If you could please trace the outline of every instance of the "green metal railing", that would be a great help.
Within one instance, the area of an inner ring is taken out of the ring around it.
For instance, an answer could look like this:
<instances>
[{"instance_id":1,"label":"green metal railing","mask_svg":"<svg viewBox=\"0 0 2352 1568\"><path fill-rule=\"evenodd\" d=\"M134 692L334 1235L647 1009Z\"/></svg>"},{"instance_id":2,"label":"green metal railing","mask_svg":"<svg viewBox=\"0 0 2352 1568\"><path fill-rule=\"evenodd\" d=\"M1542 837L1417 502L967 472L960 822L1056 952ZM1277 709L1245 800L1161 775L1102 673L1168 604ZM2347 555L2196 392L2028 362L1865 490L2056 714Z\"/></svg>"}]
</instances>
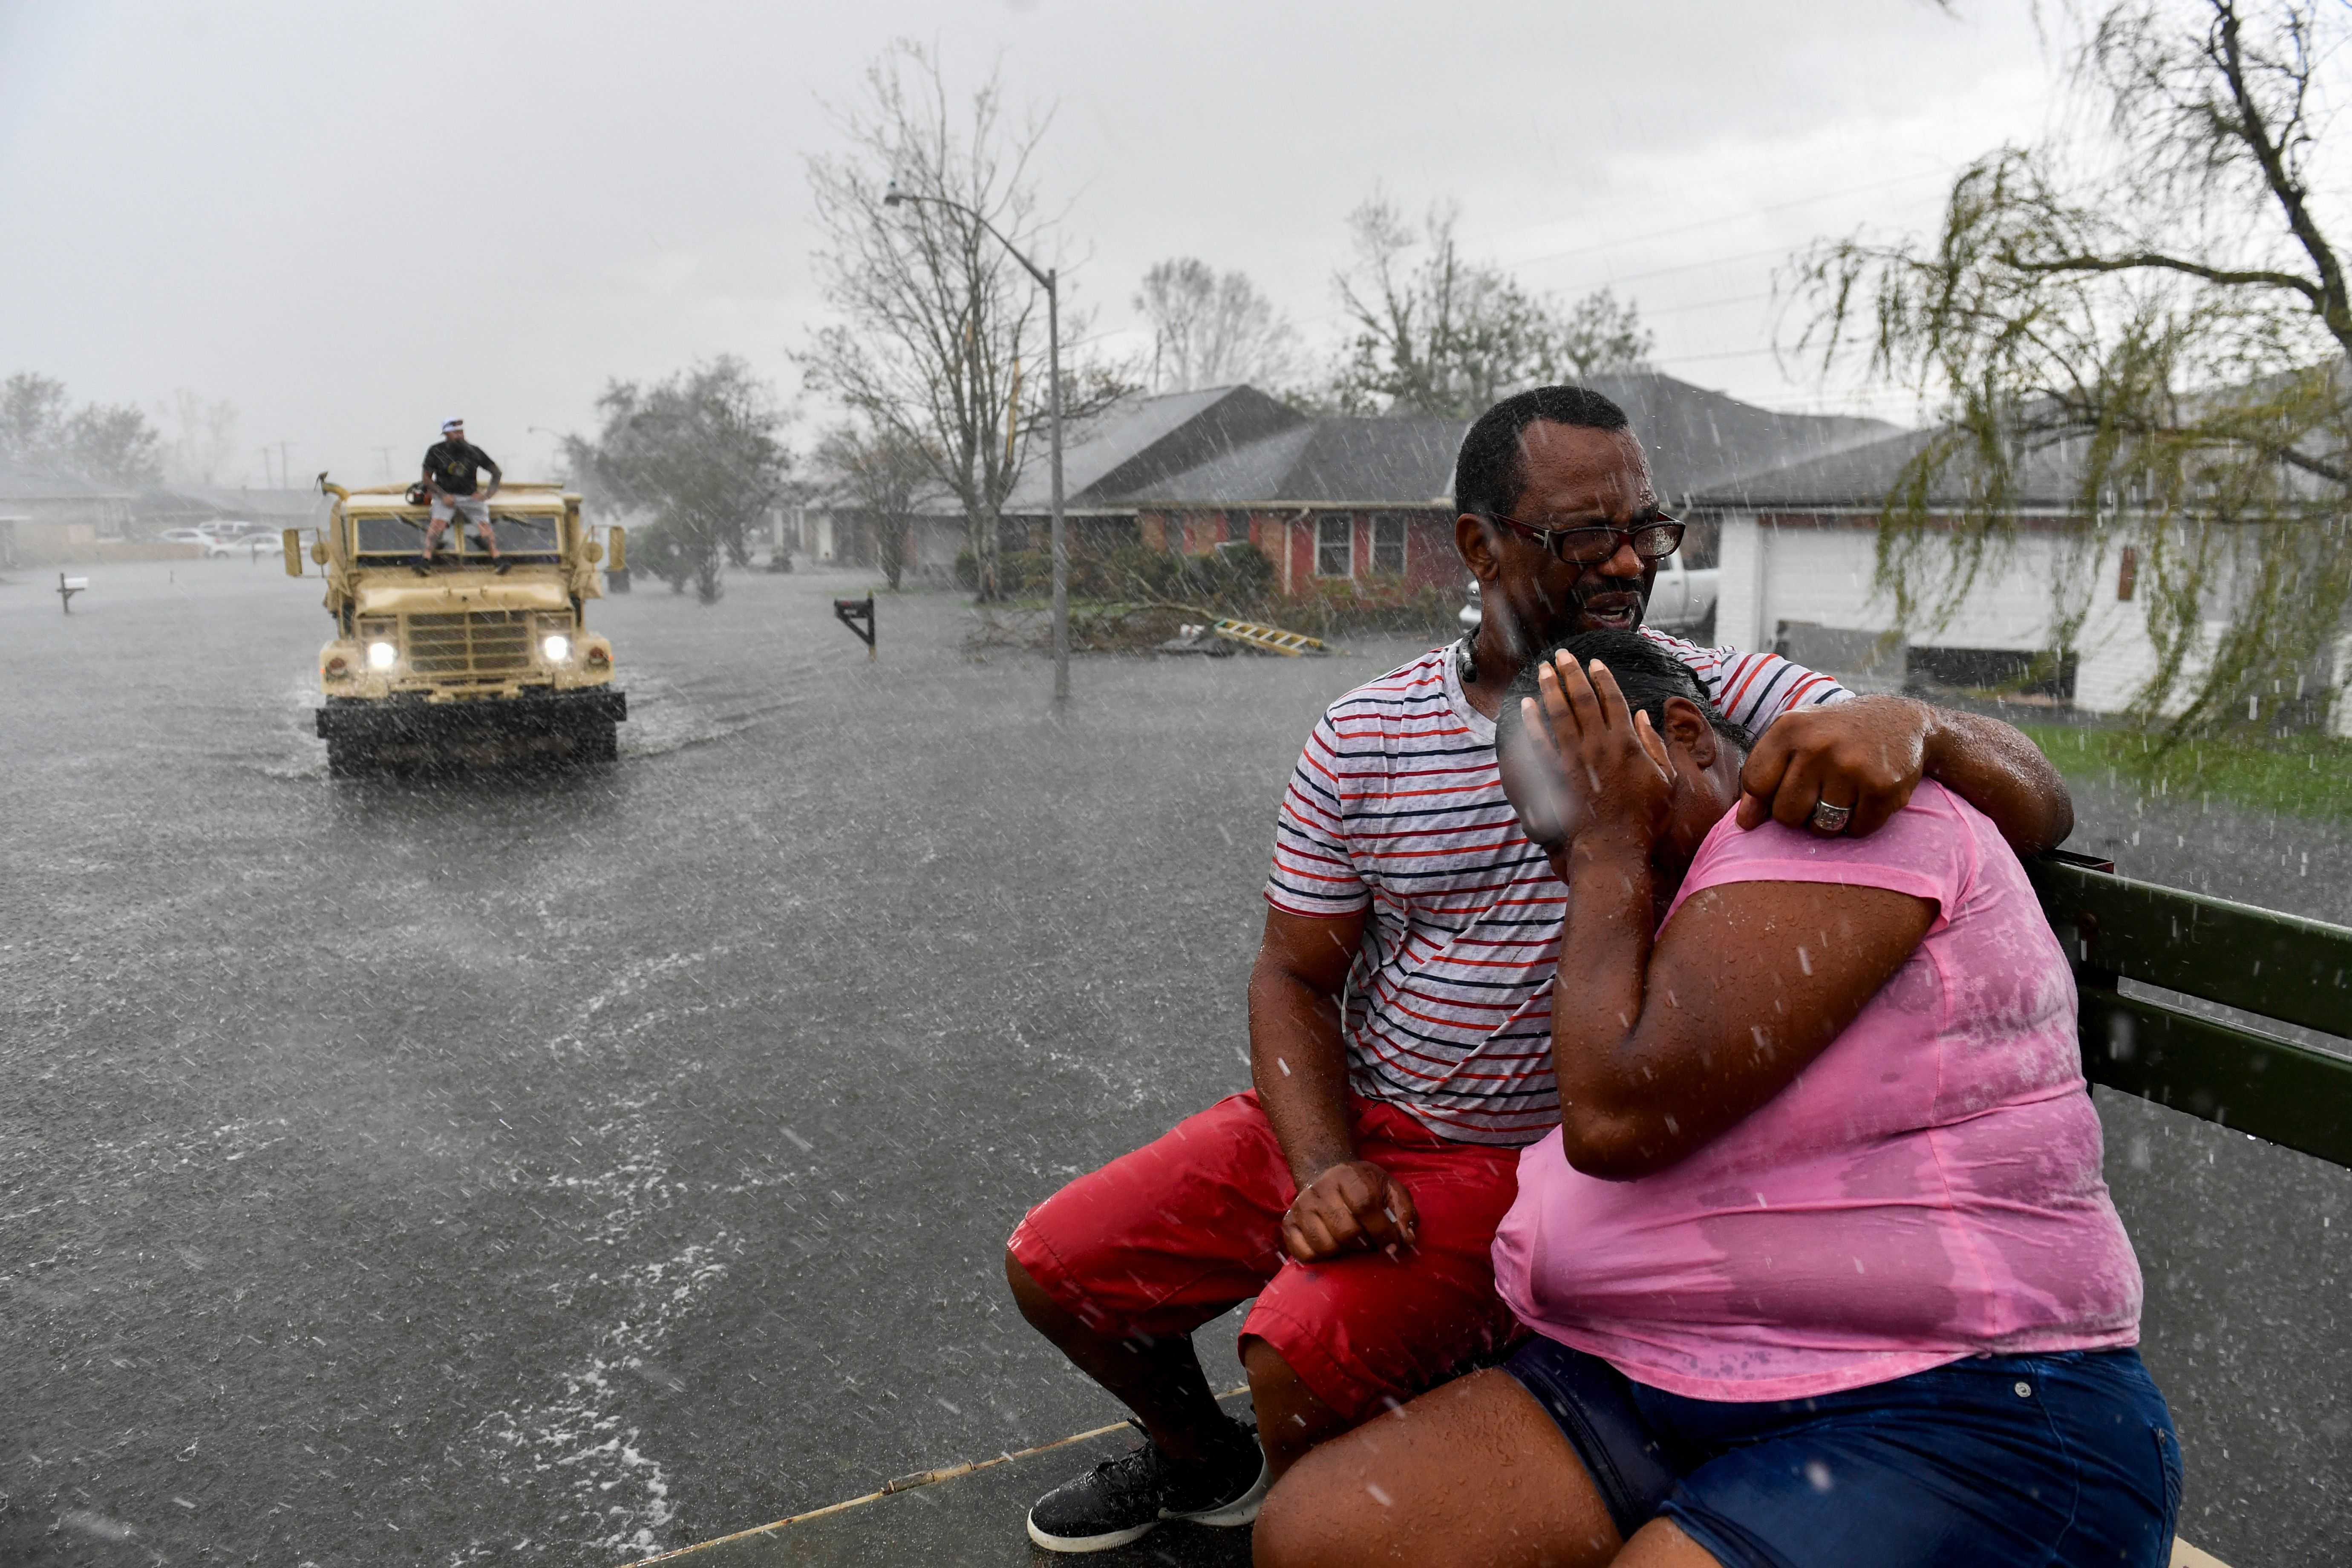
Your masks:
<instances>
[{"instance_id":1,"label":"green metal railing","mask_svg":"<svg viewBox=\"0 0 2352 1568\"><path fill-rule=\"evenodd\" d=\"M2058 851L2026 863L2047 915L2075 966L2084 1072L2090 1080L2342 1165L2352 1166L2352 1058L2198 1015L2161 1000L2124 994L2118 984L2126 979L2333 1037L2352 1038L2352 930L2119 877L2109 863Z\"/></svg>"}]
</instances>

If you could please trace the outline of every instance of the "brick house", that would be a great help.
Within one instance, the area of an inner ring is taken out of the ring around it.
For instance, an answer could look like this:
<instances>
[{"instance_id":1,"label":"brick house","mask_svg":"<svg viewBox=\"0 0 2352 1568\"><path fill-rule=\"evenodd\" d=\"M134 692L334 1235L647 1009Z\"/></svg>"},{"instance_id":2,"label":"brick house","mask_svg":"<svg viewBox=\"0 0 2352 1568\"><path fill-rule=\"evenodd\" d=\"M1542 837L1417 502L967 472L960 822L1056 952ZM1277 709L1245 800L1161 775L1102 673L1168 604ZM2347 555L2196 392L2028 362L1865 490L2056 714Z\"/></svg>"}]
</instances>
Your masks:
<instances>
[{"instance_id":1,"label":"brick house","mask_svg":"<svg viewBox=\"0 0 2352 1568\"><path fill-rule=\"evenodd\" d=\"M1066 454L1066 510L1077 539L1199 553L1244 540L1268 556L1288 596L1334 589L1344 582L1361 594L1413 593L1424 587L1458 584L1463 575L1454 540L1453 465L1468 420L1448 417L1308 416L1246 385L1132 399L1074 436ZM1877 440L1895 428L1877 420L1774 413L1654 372L1597 376L1592 384L1623 405L1647 449L1659 492L1670 510L1727 479ZM1034 462L1005 509L1013 547L1045 545L1047 473ZM1689 548L1705 558L1713 538L1702 528Z\"/></svg>"}]
</instances>

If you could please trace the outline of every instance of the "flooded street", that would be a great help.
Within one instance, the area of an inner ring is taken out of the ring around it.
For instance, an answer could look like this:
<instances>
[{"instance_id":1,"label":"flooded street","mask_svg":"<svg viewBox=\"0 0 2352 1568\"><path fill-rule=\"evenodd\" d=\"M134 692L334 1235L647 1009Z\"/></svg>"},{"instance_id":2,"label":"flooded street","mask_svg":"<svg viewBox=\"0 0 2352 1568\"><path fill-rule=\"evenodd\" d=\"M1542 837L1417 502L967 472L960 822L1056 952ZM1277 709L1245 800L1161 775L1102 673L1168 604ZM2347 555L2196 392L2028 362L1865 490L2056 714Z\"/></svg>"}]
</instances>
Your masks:
<instances>
[{"instance_id":1,"label":"flooded street","mask_svg":"<svg viewBox=\"0 0 2352 1568\"><path fill-rule=\"evenodd\" d=\"M619 1562L865 1492L895 1474L1038 1443L1116 1418L1107 1400L1017 1320L1001 1283L1001 1243L1027 1204L1245 1081L1244 997L1275 806L1300 742L1325 702L1422 645L1368 638L1329 660L1080 658L1068 714L1051 715L1042 658L968 651L961 596L882 597L877 662L829 614L864 578L736 574L710 609L652 583L590 607L630 694L618 765L564 776L331 783L310 726L320 584L288 581L269 558L98 569L69 618L35 572L0 585L0 1563ZM2110 1175L2147 1276L2147 1355L2178 1416L2189 1465L2182 1534L2242 1568L2352 1562L2352 1173L2104 1092ZM2126 874L2352 922L2352 840L2084 779L2075 847L2113 855ZM1202 1333L1216 1386L1237 1383L1228 1333Z\"/></svg>"}]
</instances>

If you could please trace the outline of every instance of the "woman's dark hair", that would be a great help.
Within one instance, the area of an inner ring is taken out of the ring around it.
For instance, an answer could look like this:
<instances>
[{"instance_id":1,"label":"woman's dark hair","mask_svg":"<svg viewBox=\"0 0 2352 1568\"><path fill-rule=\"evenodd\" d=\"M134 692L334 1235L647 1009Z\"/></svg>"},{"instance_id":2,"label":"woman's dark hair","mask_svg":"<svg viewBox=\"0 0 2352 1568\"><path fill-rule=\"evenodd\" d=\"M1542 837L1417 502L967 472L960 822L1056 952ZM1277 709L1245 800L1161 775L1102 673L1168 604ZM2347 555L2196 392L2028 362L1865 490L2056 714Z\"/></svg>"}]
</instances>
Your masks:
<instances>
[{"instance_id":1,"label":"woman's dark hair","mask_svg":"<svg viewBox=\"0 0 2352 1568\"><path fill-rule=\"evenodd\" d=\"M1538 672L1560 651L1566 651L1582 666L1598 658L1612 674L1632 712L1647 712L1661 738L1665 732L1665 702L1678 696L1695 704L1718 735L1744 753L1751 745L1748 734L1719 713L1695 673L1682 660L1654 641L1633 631L1596 631L1577 636L1556 644L1524 665L1504 693L1496 717L1496 749L1520 726L1520 700L1538 696Z\"/></svg>"},{"instance_id":2,"label":"woman's dark hair","mask_svg":"<svg viewBox=\"0 0 2352 1568\"><path fill-rule=\"evenodd\" d=\"M1526 480L1521 437L1527 426L1539 420L1607 432L1627 430L1629 418L1617 404L1597 392L1571 385L1546 385L1516 394L1494 405L1473 423L1459 447L1454 477L1454 501L1457 510L1482 516L1507 515L1515 510Z\"/></svg>"}]
</instances>

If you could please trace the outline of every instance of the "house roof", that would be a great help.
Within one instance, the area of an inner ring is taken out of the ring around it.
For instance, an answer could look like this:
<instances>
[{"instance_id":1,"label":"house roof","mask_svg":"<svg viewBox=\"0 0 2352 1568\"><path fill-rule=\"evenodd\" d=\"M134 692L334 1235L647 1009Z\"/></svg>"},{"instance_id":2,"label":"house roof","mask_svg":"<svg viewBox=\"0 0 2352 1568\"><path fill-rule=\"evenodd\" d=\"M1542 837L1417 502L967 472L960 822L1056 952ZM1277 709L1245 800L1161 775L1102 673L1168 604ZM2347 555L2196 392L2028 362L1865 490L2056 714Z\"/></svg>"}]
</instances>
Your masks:
<instances>
[{"instance_id":1,"label":"house roof","mask_svg":"<svg viewBox=\"0 0 2352 1568\"><path fill-rule=\"evenodd\" d=\"M1785 413L1763 408L1654 371L1598 374L1588 384L1622 406L1648 455L1657 491L1670 507L1744 475L1783 468L1791 464L1883 440L1898 433L1898 426L1876 419Z\"/></svg>"},{"instance_id":2,"label":"house roof","mask_svg":"<svg viewBox=\"0 0 2352 1568\"><path fill-rule=\"evenodd\" d=\"M1454 466L1467 419L1413 416L1309 416L1250 386L1234 386L1126 399L1071 429L1065 447L1065 504L1074 511L1119 510L1139 506L1332 505L1417 507L1451 505ZM1897 428L1877 420L1779 413L1656 373L1640 372L1595 378L1593 384L1622 405L1649 453L1660 491L1671 503L1736 476L1768 470L1884 438ZM1034 459L1003 510L1010 515L1040 515L1050 503L1050 468ZM955 510L945 496L918 504L919 510Z\"/></svg>"},{"instance_id":3,"label":"house roof","mask_svg":"<svg viewBox=\"0 0 2352 1568\"><path fill-rule=\"evenodd\" d=\"M1719 481L1694 496L1695 504L1717 508L1839 509L1879 510L1902 479L1904 468L1933 439L1932 432L1903 431L1861 446ZM2016 469L2017 506L2069 508L2078 501L2083 473L2079 441L2069 440L2030 451ZM1979 469L1965 458L1946 465L1927 499L1932 505L1964 505Z\"/></svg>"},{"instance_id":4,"label":"house roof","mask_svg":"<svg viewBox=\"0 0 2352 1568\"><path fill-rule=\"evenodd\" d=\"M1335 417L1319 417L1228 452L1125 494L1122 500L1139 504L1331 504L1411 505L1450 504L1453 465L1467 420L1419 416Z\"/></svg>"},{"instance_id":5,"label":"house roof","mask_svg":"<svg viewBox=\"0 0 2352 1568\"><path fill-rule=\"evenodd\" d=\"M1070 430L1064 447L1064 493L1067 505L1087 506L1121 499L1219 453L1304 424L1307 417L1252 386L1229 386L1125 399ZM1003 510L1009 513L1035 513L1050 506L1051 466L1034 456Z\"/></svg>"},{"instance_id":6,"label":"house roof","mask_svg":"<svg viewBox=\"0 0 2352 1568\"><path fill-rule=\"evenodd\" d=\"M211 507L218 517L251 519L274 518L310 519L322 510L325 498L314 488L249 489L209 486L175 486L171 494Z\"/></svg>"},{"instance_id":7,"label":"house roof","mask_svg":"<svg viewBox=\"0 0 2352 1568\"><path fill-rule=\"evenodd\" d=\"M0 502L40 500L103 499L124 500L131 496L131 491L70 476L40 475L0 468Z\"/></svg>"}]
</instances>

